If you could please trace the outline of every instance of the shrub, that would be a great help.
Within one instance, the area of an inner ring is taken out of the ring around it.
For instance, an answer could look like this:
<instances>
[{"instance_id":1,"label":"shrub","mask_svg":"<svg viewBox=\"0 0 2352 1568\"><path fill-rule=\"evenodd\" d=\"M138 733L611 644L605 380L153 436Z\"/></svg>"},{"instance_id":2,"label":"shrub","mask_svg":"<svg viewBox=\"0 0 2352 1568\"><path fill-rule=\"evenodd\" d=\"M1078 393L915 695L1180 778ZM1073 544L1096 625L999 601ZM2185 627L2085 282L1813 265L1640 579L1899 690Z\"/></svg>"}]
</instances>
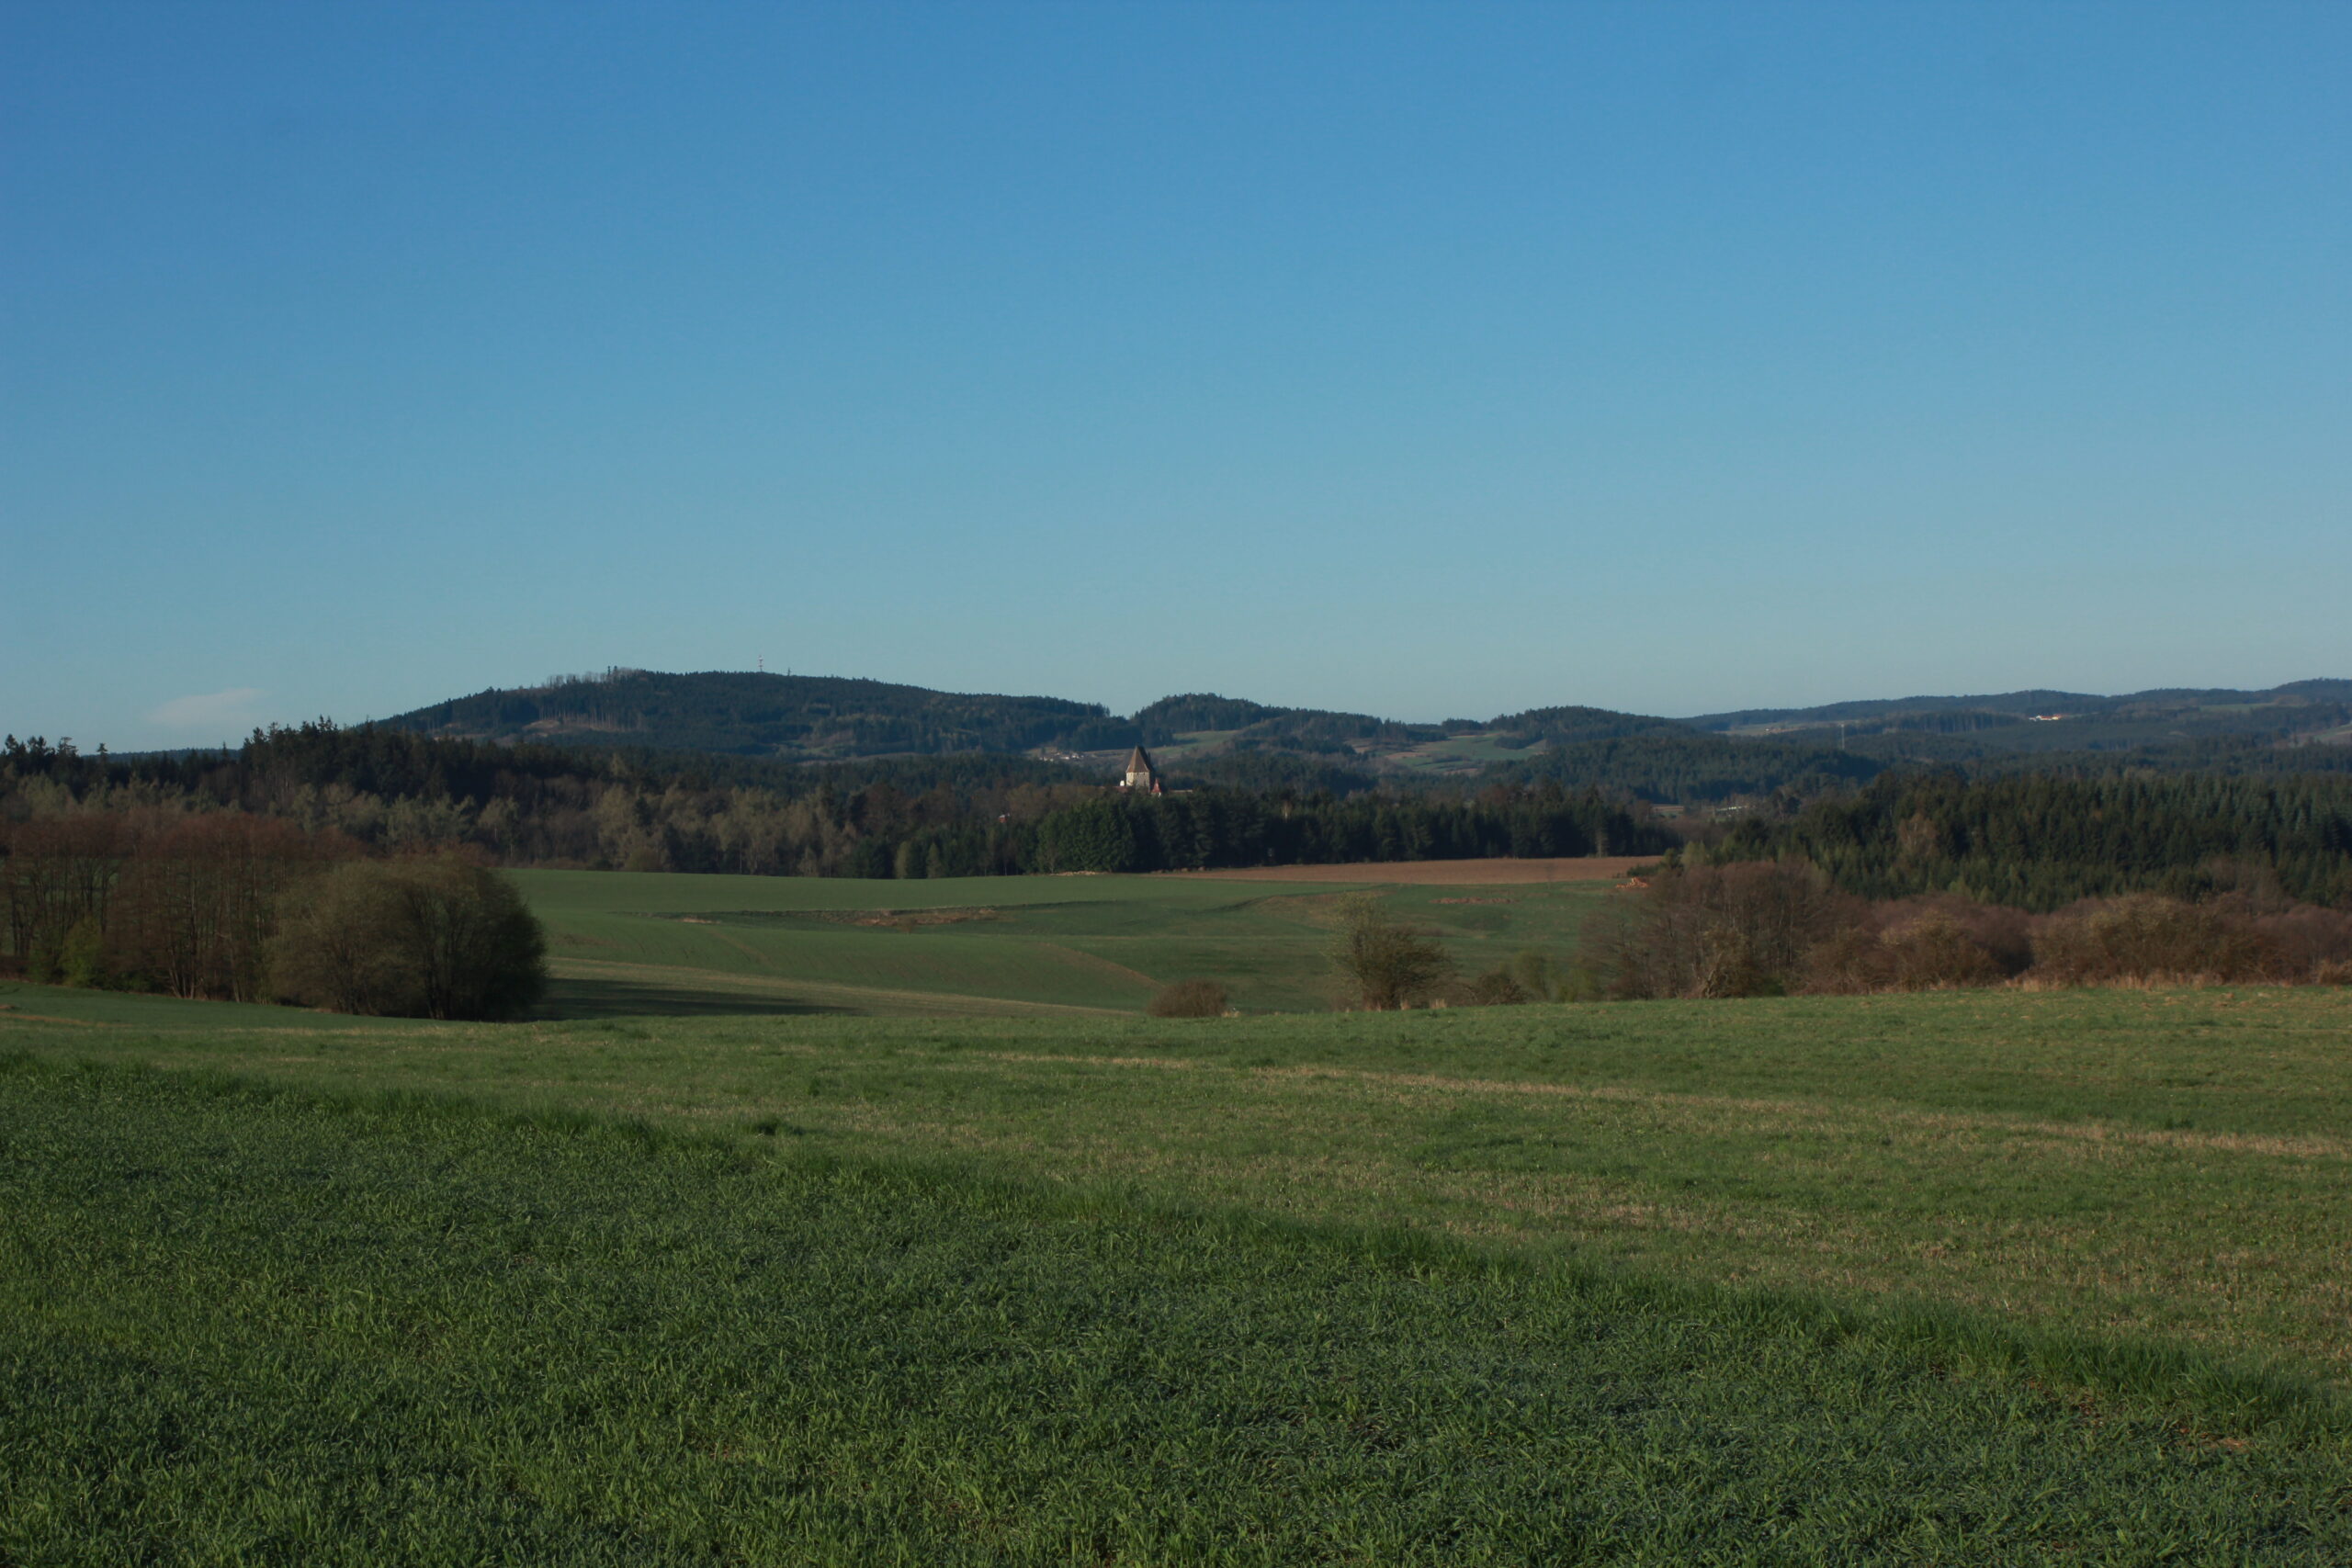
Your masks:
<instances>
[{"instance_id":1,"label":"shrub","mask_svg":"<svg viewBox=\"0 0 2352 1568\"><path fill-rule=\"evenodd\" d=\"M1360 894L1341 900L1339 929L1329 954L1358 1005L1370 1010L1393 1010L1430 999L1454 973L1453 962L1430 933L1392 919L1380 909L1376 895Z\"/></svg>"},{"instance_id":2,"label":"shrub","mask_svg":"<svg viewBox=\"0 0 2352 1568\"><path fill-rule=\"evenodd\" d=\"M1463 987L1458 999L1463 1006L1521 1005L1535 999L1507 965L1499 965L1478 976Z\"/></svg>"},{"instance_id":3,"label":"shrub","mask_svg":"<svg viewBox=\"0 0 2352 1568\"><path fill-rule=\"evenodd\" d=\"M1556 1001L1564 999L1569 988L1569 978L1556 970L1547 956L1540 951L1529 948L1515 954L1507 964L1507 975L1531 1000Z\"/></svg>"},{"instance_id":4,"label":"shrub","mask_svg":"<svg viewBox=\"0 0 2352 1568\"><path fill-rule=\"evenodd\" d=\"M495 873L454 855L398 862L353 862L337 866L291 896L270 956L278 989L293 999L345 1012L444 1019L506 1019L526 1012L545 990L544 933L512 884Z\"/></svg>"},{"instance_id":5,"label":"shrub","mask_svg":"<svg viewBox=\"0 0 2352 1568\"><path fill-rule=\"evenodd\" d=\"M2315 983L2344 983L2327 976L2332 974L2352 973L2352 912L2312 906L2300 906L2256 917L2254 922L2257 933L2273 949L2287 970L2297 975L2308 974Z\"/></svg>"},{"instance_id":6,"label":"shrub","mask_svg":"<svg viewBox=\"0 0 2352 1568\"><path fill-rule=\"evenodd\" d=\"M1804 989L1817 994L1860 994L1882 991L1915 991L1994 985L2025 968L2031 959L2023 915L1953 896L1937 895L1874 906L1856 912L1856 923L1842 926L1807 953Z\"/></svg>"},{"instance_id":7,"label":"shrub","mask_svg":"<svg viewBox=\"0 0 2352 1568\"><path fill-rule=\"evenodd\" d=\"M2229 899L2200 905L2151 894L2133 894L2115 898L2088 900L2035 921L2033 977L2044 983L2069 986L2200 979L2227 983L2284 976L2282 956L2260 936L2242 905Z\"/></svg>"},{"instance_id":8,"label":"shrub","mask_svg":"<svg viewBox=\"0 0 2352 1568\"><path fill-rule=\"evenodd\" d=\"M105 959L103 931L95 917L84 916L67 931L59 948L56 964L58 982L68 987L96 987L106 985L110 976Z\"/></svg>"},{"instance_id":9,"label":"shrub","mask_svg":"<svg viewBox=\"0 0 2352 1568\"><path fill-rule=\"evenodd\" d=\"M1174 982L1163 987L1153 997L1147 1009L1148 1015L1157 1018L1191 1018L1221 1017L1228 1010L1228 998L1225 987L1212 981L1195 979Z\"/></svg>"},{"instance_id":10,"label":"shrub","mask_svg":"<svg viewBox=\"0 0 2352 1568\"><path fill-rule=\"evenodd\" d=\"M2005 976L1995 956L1947 916L1929 915L1922 919L1882 931L1877 941L1886 956L1891 987L1903 992L1995 985Z\"/></svg>"},{"instance_id":11,"label":"shrub","mask_svg":"<svg viewBox=\"0 0 2352 1568\"><path fill-rule=\"evenodd\" d=\"M1801 989L1810 994L1837 995L1862 995L1888 988L1890 963L1874 931L1864 924L1839 928L1807 951Z\"/></svg>"}]
</instances>

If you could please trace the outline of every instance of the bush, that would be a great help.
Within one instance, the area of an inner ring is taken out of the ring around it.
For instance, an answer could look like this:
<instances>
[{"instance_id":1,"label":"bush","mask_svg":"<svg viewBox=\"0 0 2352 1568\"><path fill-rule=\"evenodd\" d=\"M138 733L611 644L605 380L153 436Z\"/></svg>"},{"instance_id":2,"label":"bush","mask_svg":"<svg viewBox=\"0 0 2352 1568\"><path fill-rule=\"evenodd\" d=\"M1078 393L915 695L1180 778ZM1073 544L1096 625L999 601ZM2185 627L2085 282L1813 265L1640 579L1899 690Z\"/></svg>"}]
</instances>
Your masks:
<instances>
[{"instance_id":1,"label":"bush","mask_svg":"<svg viewBox=\"0 0 2352 1568\"><path fill-rule=\"evenodd\" d=\"M2032 959L2023 914L1947 894L1884 903L1856 912L1857 923L1841 927L1807 953L1804 989L1815 994L1862 994L1880 991L1916 991L1995 985L2024 969Z\"/></svg>"},{"instance_id":2,"label":"bush","mask_svg":"<svg viewBox=\"0 0 2352 1568\"><path fill-rule=\"evenodd\" d=\"M1148 1015L1157 1018L1191 1018L1221 1017L1228 1010L1228 998L1225 987L1214 982L1205 980L1186 980L1173 983L1161 988L1148 1005Z\"/></svg>"},{"instance_id":3,"label":"bush","mask_svg":"<svg viewBox=\"0 0 2352 1568\"><path fill-rule=\"evenodd\" d=\"M443 1019L499 1019L518 1016L536 1003L545 987L544 931L511 883L495 873L454 855L399 862L356 862L340 864L290 896L272 953L272 974L281 992L293 999L345 1012Z\"/></svg>"},{"instance_id":4,"label":"bush","mask_svg":"<svg viewBox=\"0 0 2352 1568\"><path fill-rule=\"evenodd\" d=\"M2253 919L2231 900L2199 905L2151 894L2133 894L2116 898L2087 900L2035 922L2033 977L2041 982L2064 986L2204 980L2226 983L2285 977L2282 955L2256 931Z\"/></svg>"},{"instance_id":5,"label":"bush","mask_svg":"<svg viewBox=\"0 0 2352 1568\"><path fill-rule=\"evenodd\" d=\"M57 953L56 967L59 983L69 987L97 987L105 986L109 976L104 948L104 933L97 919L85 915L68 930Z\"/></svg>"},{"instance_id":6,"label":"bush","mask_svg":"<svg viewBox=\"0 0 2352 1568\"><path fill-rule=\"evenodd\" d=\"M1531 1000L1554 1001L1565 999L1570 987L1569 977L1556 970L1547 956L1540 951L1528 948L1514 955L1506 967L1507 976Z\"/></svg>"},{"instance_id":7,"label":"bush","mask_svg":"<svg viewBox=\"0 0 2352 1568\"><path fill-rule=\"evenodd\" d=\"M1339 931L1329 954L1360 1007L1373 1010L1395 1010L1430 999L1454 973L1454 963L1430 933L1391 919L1380 910L1376 895L1360 894L1341 900Z\"/></svg>"},{"instance_id":8,"label":"bush","mask_svg":"<svg viewBox=\"0 0 2352 1568\"><path fill-rule=\"evenodd\" d=\"M1476 976L1463 988L1458 999L1463 1006L1495 1006L1521 1005L1536 999L1514 975L1509 965L1499 965Z\"/></svg>"}]
</instances>

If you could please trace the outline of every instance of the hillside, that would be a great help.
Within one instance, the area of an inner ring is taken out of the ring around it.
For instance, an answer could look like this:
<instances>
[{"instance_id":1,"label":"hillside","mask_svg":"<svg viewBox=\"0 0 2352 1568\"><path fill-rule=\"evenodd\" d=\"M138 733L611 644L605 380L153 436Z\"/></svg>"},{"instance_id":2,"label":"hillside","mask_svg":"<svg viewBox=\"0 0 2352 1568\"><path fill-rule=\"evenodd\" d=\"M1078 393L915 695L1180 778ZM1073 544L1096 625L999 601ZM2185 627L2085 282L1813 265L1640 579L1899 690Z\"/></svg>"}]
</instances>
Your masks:
<instances>
[{"instance_id":1,"label":"hillside","mask_svg":"<svg viewBox=\"0 0 2352 1568\"><path fill-rule=\"evenodd\" d=\"M1470 772L1506 754L1549 743L1689 732L1676 721L1586 707L1548 707L1493 719L1419 723L1199 694L1164 698L1123 719L1100 705L1048 697L958 694L870 680L721 671L673 673L616 669L601 675L560 678L528 689L491 689L395 716L385 724L438 737L519 743L605 746L819 761L913 754L1041 751L1069 756L1121 751L1138 743L1171 750L1171 760L1195 761L1261 752L1343 761L1391 773Z\"/></svg>"},{"instance_id":2,"label":"hillside","mask_svg":"<svg viewBox=\"0 0 2352 1568\"><path fill-rule=\"evenodd\" d=\"M1163 698L1124 718L1099 705L1053 697L958 694L869 680L736 672L667 673L619 670L516 690L492 689L398 716L389 725L438 737L834 763L860 759L986 754L1042 757L1093 773L1114 772L1130 746L1145 744L1177 784L1349 794L1381 786L1549 783L1631 793L1656 802L1694 804L1789 791L1806 795L1908 765L2044 771L2131 767L2238 773L2339 771L2350 761L2352 735L2352 680L2307 680L2263 691L2168 689L2110 696L2052 690L1852 701L1805 708L1757 708L1675 719L1577 705L1544 706L1479 720L1408 721L1197 693Z\"/></svg>"},{"instance_id":3,"label":"hillside","mask_svg":"<svg viewBox=\"0 0 2352 1568\"><path fill-rule=\"evenodd\" d=\"M600 676L560 679L533 688L485 691L396 716L386 724L437 736L514 742L526 741L812 759L978 751L1020 752L1052 744L1073 750L1133 743L1134 728L1098 705L1046 697L952 694L872 680L723 671L676 673L615 669Z\"/></svg>"},{"instance_id":4,"label":"hillside","mask_svg":"<svg viewBox=\"0 0 2352 1568\"><path fill-rule=\"evenodd\" d=\"M2278 740L2337 739L2352 721L2352 680L2310 680L2262 691L2225 689L2161 689L2112 696L2042 689L1982 695L1923 696L1845 702L1807 708L1752 709L1699 716L1684 721L1690 728L1733 736L1801 737L1817 744L1834 736L1848 745L1871 737L1899 736L1904 746L1917 748L1923 737L1948 738L1933 749L1939 761L2007 753L2115 750L2229 737L2261 737Z\"/></svg>"}]
</instances>

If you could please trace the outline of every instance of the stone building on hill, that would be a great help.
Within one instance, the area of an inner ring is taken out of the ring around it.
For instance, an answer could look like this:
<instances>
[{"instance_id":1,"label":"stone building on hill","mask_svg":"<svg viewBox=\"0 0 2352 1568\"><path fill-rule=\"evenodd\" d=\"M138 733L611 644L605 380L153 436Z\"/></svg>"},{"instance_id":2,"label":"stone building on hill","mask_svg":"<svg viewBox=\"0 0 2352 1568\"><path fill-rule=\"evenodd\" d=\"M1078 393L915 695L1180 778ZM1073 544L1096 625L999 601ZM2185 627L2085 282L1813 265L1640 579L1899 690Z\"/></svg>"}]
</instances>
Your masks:
<instances>
[{"instance_id":1,"label":"stone building on hill","mask_svg":"<svg viewBox=\"0 0 2352 1568\"><path fill-rule=\"evenodd\" d=\"M1143 747L1138 744L1131 753L1120 788L1141 791L1156 795L1165 793L1155 765Z\"/></svg>"}]
</instances>

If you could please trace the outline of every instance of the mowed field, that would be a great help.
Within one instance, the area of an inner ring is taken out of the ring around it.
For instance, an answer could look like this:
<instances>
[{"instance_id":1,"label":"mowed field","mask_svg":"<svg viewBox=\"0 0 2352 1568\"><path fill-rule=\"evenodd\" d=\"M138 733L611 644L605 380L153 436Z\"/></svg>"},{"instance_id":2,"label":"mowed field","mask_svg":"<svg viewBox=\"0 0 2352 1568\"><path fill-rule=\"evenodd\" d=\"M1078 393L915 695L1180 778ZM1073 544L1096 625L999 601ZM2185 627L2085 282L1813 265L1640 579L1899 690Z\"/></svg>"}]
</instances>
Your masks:
<instances>
[{"instance_id":1,"label":"mowed field","mask_svg":"<svg viewBox=\"0 0 2352 1568\"><path fill-rule=\"evenodd\" d=\"M1152 976L1263 948L1267 991L1312 1002L1326 891L1129 877L863 885L548 873L527 881L553 927L614 944L616 957L569 959L560 1016L503 1026L377 1021L25 987L0 990L0 1562L2346 1562L2352 1555L2352 994L2338 989L1970 994L1152 1020L1039 958L1056 949ZM1572 937L1606 885L1388 891L1474 959ZM907 959L849 945L956 956L953 987Z\"/></svg>"},{"instance_id":2,"label":"mowed field","mask_svg":"<svg viewBox=\"0 0 2352 1568\"><path fill-rule=\"evenodd\" d=\"M756 1010L938 1016L1046 1015L1057 1010L1138 1012L1161 986L1182 978L1216 980L1244 1011L1329 1010L1335 993L1325 953L1337 899L1375 890L1396 917L1439 931L1467 974L1532 948L1561 963L1573 954L1581 924L1628 862L1523 862L1547 873L1544 882L1516 886L1489 880L1499 862L1459 863L1465 884L1417 880L1418 866L1375 867L1392 886L1374 886L1366 867L1329 867L1330 880L1232 886L1221 877L1080 875L894 881L530 871L515 874L549 929L555 989L548 1010L561 1015ZM1549 874L1562 867L1602 869L1590 875Z\"/></svg>"}]
</instances>

